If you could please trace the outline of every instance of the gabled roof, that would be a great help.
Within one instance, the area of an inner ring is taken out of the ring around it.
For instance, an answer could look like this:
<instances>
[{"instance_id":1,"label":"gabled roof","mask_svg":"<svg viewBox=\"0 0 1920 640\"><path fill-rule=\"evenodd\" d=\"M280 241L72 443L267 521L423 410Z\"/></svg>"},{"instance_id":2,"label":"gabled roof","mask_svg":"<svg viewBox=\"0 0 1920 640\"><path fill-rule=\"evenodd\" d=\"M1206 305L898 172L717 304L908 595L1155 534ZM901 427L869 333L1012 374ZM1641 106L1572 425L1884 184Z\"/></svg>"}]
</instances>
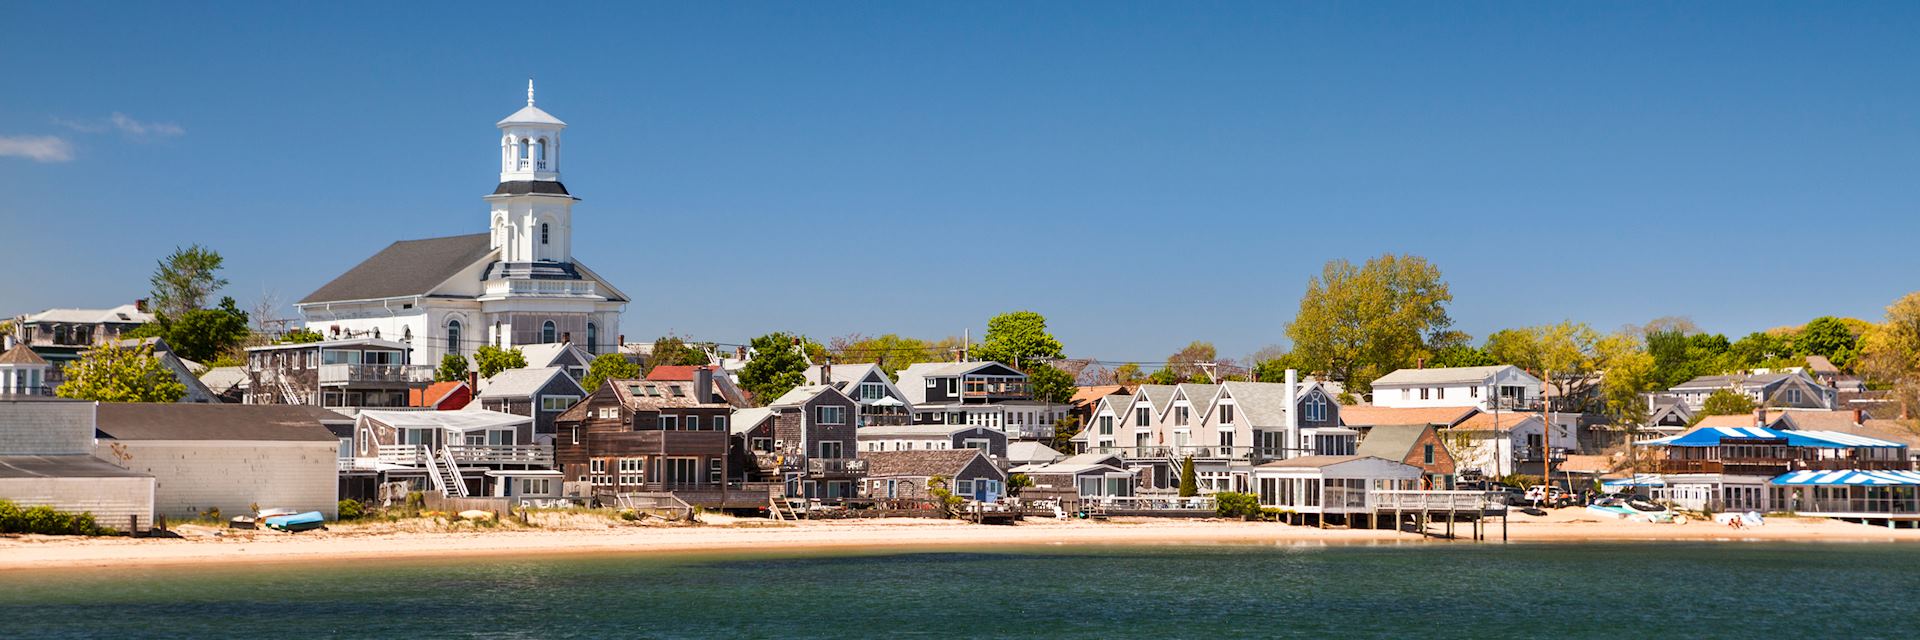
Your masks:
<instances>
[{"instance_id":1,"label":"gabled roof","mask_svg":"<svg viewBox=\"0 0 1920 640\"><path fill-rule=\"evenodd\" d=\"M1254 426L1279 426L1285 424L1287 415L1293 408L1288 405L1286 395L1286 383L1252 382L1229 381L1224 383L1213 401L1217 403L1220 397L1232 397L1238 413ZM1295 393L1295 401L1305 397L1318 385L1314 383L1298 383Z\"/></svg>"},{"instance_id":2,"label":"gabled roof","mask_svg":"<svg viewBox=\"0 0 1920 640\"><path fill-rule=\"evenodd\" d=\"M1449 384L1465 384L1483 381L1494 374L1510 368L1518 369L1512 365L1490 365L1492 366L1431 368L1421 369L1400 369L1373 380L1374 387L1387 386Z\"/></svg>"},{"instance_id":3,"label":"gabled roof","mask_svg":"<svg viewBox=\"0 0 1920 640\"><path fill-rule=\"evenodd\" d=\"M774 415L773 410L766 408L750 408L735 410L730 418L730 431L736 435L750 431Z\"/></svg>"},{"instance_id":4,"label":"gabled roof","mask_svg":"<svg viewBox=\"0 0 1920 640\"><path fill-rule=\"evenodd\" d=\"M1839 430L1850 429L1858 425L1855 419L1855 413L1851 410L1799 410L1769 410L1765 413L1767 424L1772 425L1783 421L1793 429L1808 430Z\"/></svg>"},{"instance_id":5,"label":"gabled roof","mask_svg":"<svg viewBox=\"0 0 1920 640\"><path fill-rule=\"evenodd\" d=\"M1805 359L1809 371L1815 374L1824 375L1836 375L1840 373L1839 369L1825 356L1815 355L1808 355Z\"/></svg>"},{"instance_id":6,"label":"gabled roof","mask_svg":"<svg viewBox=\"0 0 1920 640\"><path fill-rule=\"evenodd\" d=\"M19 343L4 353L0 353L0 365L33 366L49 366L48 362L42 358L24 343Z\"/></svg>"},{"instance_id":7,"label":"gabled roof","mask_svg":"<svg viewBox=\"0 0 1920 640\"><path fill-rule=\"evenodd\" d=\"M948 449L944 450L924 450L881 452L859 452L858 457L868 463L867 477L914 477L923 478L937 475L953 479L975 460L986 454L978 449ZM990 466L995 474L999 473L997 467Z\"/></svg>"},{"instance_id":8,"label":"gabled roof","mask_svg":"<svg viewBox=\"0 0 1920 640\"><path fill-rule=\"evenodd\" d=\"M458 411L419 411L363 410L358 415L358 420L370 420L398 428L432 428L460 432L516 427L533 422L531 417L469 407Z\"/></svg>"},{"instance_id":9,"label":"gabled roof","mask_svg":"<svg viewBox=\"0 0 1920 640\"><path fill-rule=\"evenodd\" d=\"M495 376L482 380L478 398L515 398L530 397L539 392L557 376L567 380L567 384L579 394L584 396L585 392L561 367L540 367L534 368L511 369L499 372Z\"/></svg>"},{"instance_id":10,"label":"gabled roof","mask_svg":"<svg viewBox=\"0 0 1920 640\"><path fill-rule=\"evenodd\" d=\"M101 437L122 440L289 441L337 442L337 438L324 424L330 422L349 422L347 417L319 407L303 405L261 405L182 403L99 403L96 413L96 428Z\"/></svg>"},{"instance_id":11,"label":"gabled roof","mask_svg":"<svg viewBox=\"0 0 1920 640\"><path fill-rule=\"evenodd\" d=\"M803 374L807 384L835 384L839 383L850 384L856 383L864 379L871 373L878 370L878 365L871 363L830 364L830 372L831 380L821 380L822 365L810 365ZM883 372L879 378L887 379Z\"/></svg>"},{"instance_id":12,"label":"gabled roof","mask_svg":"<svg viewBox=\"0 0 1920 640\"><path fill-rule=\"evenodd\" d=\"M1497 414L1490 412L1483 412L1477 413L1451 426L1452 431L1492 431L1512 429L1530 420L1544 420L1539 413L1516 412L1502 411Z\"/></svg>"},{"instance_id":13,"label":"gabled roof","mask_svg":"<svg viewBox=\"0 0 1920 640\"><path fill-rule=\"evenodd\" d=\"M1125 396L1131 396L1131 391L1128 385L1097 385L1077 387L1075 392L1069 400L1068 404L1075 406L1089 406L1108 396L1118 395Z\"/></svg>"},{"instance_id":14,"label":"gabled roof","mask_svg":"<svg viewBox=\"0 0 1920 640\"><path fill-rule=\"evenodd\" d=\"M1401 408L1357 405L1341 407L1339 413L1341 424L1352 427L1407 424L1432 424L1442 426L1452 426L1479 412L1474 407L1447 407ZM1506 416L1512 416L1512 412L1501 412Z\"/></svg>"},{"instance_id":15,"label":"gabled roof","mask_svg":"<svg viewBox=\"0 0 1920 640\"><path fill-rule=\"evenodd\" d=\"M617 379L609 381L621 403L631 411L656 411L667 408L720 407L732 407L725 403L713 403L695 396L690 382L672 381L658 381L642 379Z\"/></svg>"},{"instance_id":16,"label":"gabled roof","mask_svg":"<svg viewBox=\"0 0 1920 640\"><path fill-rule=\"evenodd\" d=\"M780 407L799 406L824 393L834 393L846 398L846 395L833 387L826 385L802 385L789 391L767 405L769 407Z\"/></svg>"},{"instance_id":17,"label":"gabled roof","mask_svg":"<svg viewBox=\"0 0 1920 640\"><path fill-rule=\"evenodd\" d=\"M47 322L55 323L95 324L106 323L145 323L154 321L154 316L150 313L140 311L136 305L126 304L107 309L54 308L28 315L22 319L23 324L31 324Z\"/></svg>"},{"instance_id":18,"label":"gabled roof","mask_svg":"<svg viewBox=\"0 0 1920 640\"><path fill-rule=\"evenodd\" d=\"M694 379L696 370L710 367L710 365L660 365L655 367L646 374L645 379L655 381L677 381L690 382Z\"/></svg>"},{"instance_id":19,"label":"gabled roof","mask_svg":"<svg viewBox=\"0 0 1920 640\"><path fill-rule=\"evenodd\" d=\"M583 366L590 363L593 357L586 352L584 348L576 344L564 342L520 345L516 348L521 352L529 367L540 367L559 366L554 364L563 354L572 353L581 362Z\"/></svg>"},{"instance_id":20,"label":"gabled roof","mask_svg":"<svg viewBox=\"0 0 1920 640\"><path fill-rule=\"evenodd\" d=\"M1208 405L1219 391L1221 385L1213 384L1183 383L1175 386L1175 391L1169 402L1167 407L1159 409L1158 413L1163 417L1169 412L1174 400L1183 399L1187 400L1190 406L1196 409L1195 415L1197 416L1208 409Z\"/></svg>"},{"instance_id":21,"label":"gabled roof","mask_svg":"<svg viewBox=\"0 0 1920 640\"><path fill-rule=\"evenodd\" d=\"M211 391L216 394L221 394L236 388L243 388L250 384L250 378L245 366L228 366L226 367L214 367L207 370L198 377L202 383Z\"/></svg>"},{"instance_id":22,"label":"gabled roof","mask_svg":"<svg viewBox=\"0 0 1920 640\"><path fill-rule=\"evenodd\" d=\"M295 304L375 299L424 295L468 267L489 257L494 251L490 246L489 233L478 233L458 236L395 242L313 292Z\"/></svg>"},{"instance_id":23,"label":"gabled roof","mask_svg":"<svg viewBox=\"0 0 1920 640\"><path fill-rule=\"evenodd\" d=\"M1414 448L1426 432L1434 427L1424 424L1415 425L1376 425L1371 428L1355 448L1355 455L1364 457L1368 456L1397 461L1404 460L1412 454Z\"/></svg>"},{"instance_id":24,"label":"gabled roof","mask_svg":"<svg viewBox=\"0 0 1920 640\"><path fill-rule=\"evenodd\" d=\"M1146 384L1139 387L1134 394L1136 398L1144 397L1155 415L1159 415L1170 405L1176 386L1172 385L1164 385Z\"/></svg>"},{"instance_id":25,"label":"gabled roof","mask_svg":"<svg viewBox=\"0 0 1920 640\"><path fill-rule=\"evenodd\" d=\"M1014 465L1041 464L1048 463L1064 459L1065 455L1042 443L1030 441L1017 441L1008 443L1007 452L1007 460Z\"/></svg>"},{"instance_id":26,"label":"gabled roof","mask_svg":"<svg viewBox=\"0 0 1920 640\"><path fill-rule=\"evenodd\" d=\"M906 398L909 404L918 405L926 403L925 379L932 377L948 377L963 376L988 367L1002 367L1013 371L1012 367L994 361L970 361L964 362L914 363L898 371L899 379L896 386Z\"/></svg>"},{"instance_id":27,"label":"gabled roof","mask_svg":"<svg viewBox=\"0 0 1920 640\"><path fill-rule=\"evenodd\" d=\"M465 381L450 381L446 382L435 382L422 389L409 389L409 406L439 408L451 395L467 386ZM460 409L466 405L444 408L448 410Z\"/></svg>"}]
</instances>

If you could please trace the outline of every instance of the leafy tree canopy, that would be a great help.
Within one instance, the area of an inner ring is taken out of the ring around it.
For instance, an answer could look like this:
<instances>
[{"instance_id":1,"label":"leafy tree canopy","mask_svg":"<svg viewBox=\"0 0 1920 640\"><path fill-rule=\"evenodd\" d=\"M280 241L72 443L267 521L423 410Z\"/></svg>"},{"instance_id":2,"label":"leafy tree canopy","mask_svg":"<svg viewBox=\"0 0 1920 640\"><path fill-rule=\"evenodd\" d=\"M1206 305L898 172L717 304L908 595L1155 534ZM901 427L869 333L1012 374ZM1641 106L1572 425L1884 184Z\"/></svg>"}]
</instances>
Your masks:
<instances>
[{"instance_id":1,"label":"leafy tree canopy","mask_svg":"<svg viewBox=\"0 0 1920 640\"><path fill-rule=\"evenodd\" d=\"M480 378L490 378L504 370L524 368L528 366L523 354L519 349L503 349L490 345L483 345L476 350L474 357Z\"/></svg>"},{"instance_id":2,"label":"leafy tree canopy","mask_svg":"<svg viewBox=\"0 0 1920 640\"><path fill-rule=\"evenodd\" d=\"M55 390L59 397L108 402L144 402L165 403L176 402L186 395L187 388L155 355L151 345L122 347L115 343L106 343L84 352L80 359L63 368L67 380Z\"/></svg>"},{"instance_id":3,"label":"leafy tree canopy","mask_svg":"<svg viewBox=\"0 0 1920 640\"><path fill-rule=\"evenodd\" d=\"M450 382L466 380L469 372L467 359L462 355L449 353L443 356L435 371L435 382Z\"/></svg>"},{"instance_id":4,"label":"leafy tree canopy","mask_svg":"<svg viewBox=\"0 0 1920 640\"><path fill-rule=\"evenodd\" d=\"M640 366L630 361L622 355L617 353L600 354L590 363L588 372L583 381L584 388L590 393L600 388L607 379L627 379L640 377L641 373Z\"/></svg>"},{"instance_id":5,"label":"leafy tree canopy","mask_svg":"<svg viewBox=\"0 0 1920 640\"><path fill-rule=\"evenodd\" d=\"M1460 344L1454 344L1442 348L1434 352L1432 359L1429 364L1434 367L1468 367L1497 365L1501 363L1485 350L1468 345Z\"/></svg>"},{"instance_id":6,"label":"leafy tree canopy","mask_svg":"<svg viewBox=\"0 0 1920 640\"><path fill-rule=\"evenodd\" d=\"M280 337L280 343L285 344L302 344L322 341L325 337L320 332L304 328L296 328L287 332Z\"/></svg>"},{"instance_id":7,"label":"leafy tree canopy","mask_svg":"<svg viewBox=\"0 0 1920 640\"><path fill-rule=\"evenodd\" d=\"M834 363L875 363L891 378L897 379L897 372L910 364L949 361L960 346L958 338L951 337L936 341L930 341L892 334L870 337L858 334L832 338L825 349Z\"/></svg>"},{"instance_id":8,"label":"leafy tree canopy","mask_svg":"<svg viewBox=\"0 0 1920 640\"><path fill-rule=\"evenodd\" d=\"M239 349L252 334L247 313L238 309L232 297L222 297L219 307L212 309L193 309L177 315L157 314L155 321L135 328L123 334L124 338L158 337L164 339L178 358L206 363L224 355L238 356Z\"/></svg>"},{"instance_id":9,"label":"leafy tree canopy","mask_svg":"<svg viewBox=\"0 0 1920 640\"><path fill-rule=\"evenodd\" d=\"M642 374L650 372L658 366L696 366L710 364L709 357L706 351L698 346L690 345L679 337L667 336L655 340L652 352L646 360Z\"/></svg>"},{"instance_id":10,"label":"leafy tree canopy","mask_svg":"<svg viewBox=\"0 0 1920 640\"><path fill-rule=\"evenodd\" d=\"M160 260L151 279L151 303L156 315L178 317L190 311L203 308L216 291L228 284L227 280L217 275L223 264L223 256L212 250L195 244L184 249L176 248L175 252Z\"/></svg>"},{"instance_id":11,"label":"leafy tree canopy","mask_svg":"<svg viewBox=\"0 0 1920 640\"><path fill-rule=\"evenodd\" d=\"M805 382L804 373L808 365L802 351L808 347L805 340L784 332L775 332L755 338L749 342L754 356L739 373L741 386L753 395L756 403L763 406Z\"/></svg>"},{"instance_id":12,"label":"leafy tree canopy","mask_svg":"<svg viewBox=\"0 0 1920 640\"><path fill-rule=\"evenodd\" d=\"M1295 318L1286 328L1295 354L1308 369L1344 382L1348 391L1369 391L1372 380L1393 370L1409 366L1431 338L1452 325L1445 306L1453 299L1439 269L1420 256L1386 254L1356 266L1342 259L1328 262L1320 275L1310 280Z\"/></svg>"},{"instance_id":13,"label":"leafy tree canopy","mask_svg":"<svg viewBox=\"0 0 1920 640\"><path fill-rule=\"evenodd\" d=\"M1046 319L1040 314L1029 311L1015 311L995 316L989 320L987 332L981 345L974 349L971 357L976 360L994 361L1020 367L1032 362L1063 358L1063 345L1047 331Z\"/></svg>"},{"instance_id":14,"label":"leafy tree canopy","mask_svg":"<svg viewBox=\"0 0 1920 640\"><path fill-rule=\"evenodd\" d=\"M1728 390L1720 390L1709 396L1703 404L1700 416L1713 415L1739 415L1751 413L1755 410L1756 406L1754 402L1749 396Z\"/></svg>"},{"instance_id":15,"label":"leafy tree canopy","mask_svg":"<svg viewBox=\"0 0 1920 640\"><path fill-rule=\"evenodd\" d=\"M1046 364L1034 364L1028 366L1023 370L1027 375L1032 394L1036 400L1055 403L1067 403L1078 389L1073 376L1053 366Z\"/></svg>"}]
</instances>

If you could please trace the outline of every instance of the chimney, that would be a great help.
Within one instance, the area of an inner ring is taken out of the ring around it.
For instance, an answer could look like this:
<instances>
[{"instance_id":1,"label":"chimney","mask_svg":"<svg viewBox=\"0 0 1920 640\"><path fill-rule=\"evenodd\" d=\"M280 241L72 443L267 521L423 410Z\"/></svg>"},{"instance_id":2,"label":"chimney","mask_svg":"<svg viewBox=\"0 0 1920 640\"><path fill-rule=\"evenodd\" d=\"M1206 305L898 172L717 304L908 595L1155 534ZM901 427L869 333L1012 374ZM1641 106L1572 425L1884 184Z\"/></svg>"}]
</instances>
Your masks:
<instances>
[{"instance_id":1,"label":"chimney","mask_svg":"<svg viewBox=\"0 0 1920 640\"><path fill-rule=\"evenodd\" d=\"M624 334L618 334L616 340L616 348L623 347L626 343L624 338Z\"/></svg>"},{"instance_id":2,"label":"chimney","mask_svg":"<svg viewBox=\"0 0 1920 640\"><path fill-rule=\"evenodd\" d=\"M1416 359L1416 369L1425 369L1425 357L1420 357Z\"/></svg>"},{"instance_id":3,"label":"chimney","mask_svg":"<svg viewBox=\"0 0 1920 640\"><path fill-rule=\"evenodd\" d=\"M693 392L696 402L705 403L710 402L713 386L713 366L701 366L694 369Z\"/></svg>"},{"instance_id":4,"label":"chimney","mask_svg":"<svg viewBox=\"0 0 1920 640\"><path fill-rule=\"evenodd\" d=\"M134 304L136 310L143 313L148 311L148 299L135 299Z\"/></svg>"},{"instance_id":5,"label":"chimney","mask_svg":"<svg viewBox=\"0 0 1920 640\"><path fill-rule=\"evenodd\" d=\"M746 350L746 346L742 345L736 347L736 360L745 361L747 356Z\"/></svg>"},{"instance_id":6,"label":"chimney","mask_svg":"<svg viewBox=\"0 0 1920 640\"><path fill-rule=\"evenodd\" d=\"M1864 423L1864 410L1856 408L1852 410L1852 420L1855 425L1860 425Z\"/></svg>"},{"instance_id":7,"label":"chimney","mask_svg":"<svg viewBox=\"0 0 1920 640\"><path fill-rule=\"evenodd\" d=\"M832 381L831 372L831 359L829 358L822 363L819 384L825 384L830 385Z\"/></svg>"},{"instance_id":8,"label":"chimney","mask_svg":"<svg viewBox=\"0 0 1920 640\"><path fill-rule=\"evenodd\" d=\"M1766 412L1765 408L1756 408L1754 411L1754 419L1756 427L1765 427L1766 423Z\"/></svg>"},{"instance_id":9,"label":"chimney","mask_svg":"<svg viewBox=\"0 0 1920 640\"><path fill-rule=\"evenodd\" d=\"M469 392L470 396L477 396L479 392L478 389L478 375L477 371L469 371L467 380L469 388Z\"/></svg>"},{"instance_id":10,"label":"chimney","mask_svg":"<svg viewBox=\"0 0 1920 640\"><path fill-rule=\"evenodd\" d=\"M1285 426L1289 444L1297 441L1297 432L1299 427L1297 399L1297 371L1291 368L1285 369L1283 397L1286 409Z\"/></svg>"},{"instance_id":11,"label":"chimney","mask_svg":"<svg viewBox=\"0 0 1920 640\"><path fill-rule=\"evenodd\" d=\"M560 342L563 344L570 344L570 332L562 332Z\"/></svg>"}]
</instances>

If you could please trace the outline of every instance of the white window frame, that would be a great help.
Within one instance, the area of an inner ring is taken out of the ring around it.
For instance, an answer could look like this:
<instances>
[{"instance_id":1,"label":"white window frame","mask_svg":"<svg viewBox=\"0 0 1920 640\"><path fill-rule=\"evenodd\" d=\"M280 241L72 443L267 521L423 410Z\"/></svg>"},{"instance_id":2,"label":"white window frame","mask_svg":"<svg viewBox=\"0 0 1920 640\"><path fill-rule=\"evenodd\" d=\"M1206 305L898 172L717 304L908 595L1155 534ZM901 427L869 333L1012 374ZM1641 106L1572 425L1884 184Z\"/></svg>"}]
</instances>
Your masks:
<instances>
[{"instance_id":1,"label":"white window frame","mask_svg":"<svg viewBox=\"0 0 1920 640\"><path fill-rule=\"evenodd\" d=\"M846 416L846 408L838 405L822 405L816 407L815 422L820 425L844 425ZM834 416L829 422L829 415Z\"/></svg>"},{"instance_id":2,"label":"white window frame","mask_svg":"<svg viewBox=\"0 0 1920 640\"><path fill-rule=\"evenodd\" d=\"M541 398L541 409L545 412L554 412L563 411L569 408L580 400L580 396L568 395L543 395ZM564 401L564 404L559 405L556 409L556 401Z\"/></svg>"}]
</instances>

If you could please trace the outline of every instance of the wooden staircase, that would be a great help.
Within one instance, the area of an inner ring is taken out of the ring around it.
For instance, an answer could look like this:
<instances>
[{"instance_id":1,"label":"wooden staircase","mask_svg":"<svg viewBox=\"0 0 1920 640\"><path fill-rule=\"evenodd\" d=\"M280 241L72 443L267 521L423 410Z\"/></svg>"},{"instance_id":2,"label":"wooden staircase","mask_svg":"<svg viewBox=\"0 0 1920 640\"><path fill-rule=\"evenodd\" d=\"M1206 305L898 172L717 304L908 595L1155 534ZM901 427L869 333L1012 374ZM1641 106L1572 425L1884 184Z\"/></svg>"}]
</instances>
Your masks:
<instances>
[{"instance_id":1,"label":"wooden staircase","mask_svg":"<svg viewBox=\"0 0 1920 640\"><path fill-rule=\"evenodd\" d=\"M803 518L799 510L795 508L794 500L782 497L772 497L769 501L770 512L776 521L787 522L797 521Z\"/></svg>"},{"instance_id":2,"label":"wooden staircase","mask_svg":"<svg viewBox=\"0 0 1920 640\"><path fill-rule=\"evenodd\" d=\"M441 448L437 454L429 453L426 457L429 474L435 487L445 497L469 497L464 480L459 472L457 463L449 449Z\"/></svg>"}]
</instances>

